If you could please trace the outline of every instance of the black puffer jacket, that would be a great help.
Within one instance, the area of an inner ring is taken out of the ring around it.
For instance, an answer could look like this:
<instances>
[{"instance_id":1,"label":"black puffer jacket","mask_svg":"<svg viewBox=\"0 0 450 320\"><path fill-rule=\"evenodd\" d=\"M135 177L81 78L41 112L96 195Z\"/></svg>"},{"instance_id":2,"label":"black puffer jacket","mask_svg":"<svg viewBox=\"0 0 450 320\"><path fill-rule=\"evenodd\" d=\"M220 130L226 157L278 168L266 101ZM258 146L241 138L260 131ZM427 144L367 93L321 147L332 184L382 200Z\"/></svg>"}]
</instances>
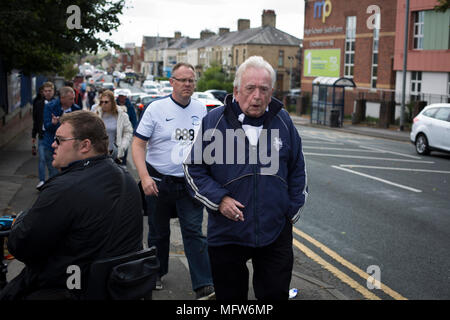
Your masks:
<instances>
[{"instance_id":1,"label":"black puffer jacket","mask_svg":"<svg viewBox=\"0 0 450 320\"><path fill-rule=\"evenodd\" d=\"M85 289L88 269L91 262L104 257L111 257L142 250L142 207L139 189L133 178L106 156L98 157L75 162L62 172L46 182L37 200L29 211L19 217L13 226L8 242L8 248L15 257L26 264L26 277L29 290L48 288L66 288L66 281L71 274L66 269L73 264L81 268L81 290ZM122 176L120 170L125 174L126 192L122 194ZM123 210L116 210L123 196Z\"/></svg>"}]
</instances>

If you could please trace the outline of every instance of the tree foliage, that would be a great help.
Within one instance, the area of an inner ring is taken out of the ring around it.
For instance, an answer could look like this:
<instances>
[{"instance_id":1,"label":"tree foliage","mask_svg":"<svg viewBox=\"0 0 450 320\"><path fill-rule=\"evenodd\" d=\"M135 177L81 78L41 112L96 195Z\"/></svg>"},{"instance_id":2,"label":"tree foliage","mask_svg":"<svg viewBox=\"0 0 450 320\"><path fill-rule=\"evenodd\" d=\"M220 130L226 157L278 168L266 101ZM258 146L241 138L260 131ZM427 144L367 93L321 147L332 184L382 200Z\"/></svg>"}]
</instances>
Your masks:
<instances>
[{"instance_id":1,"label":"tree foliage","mask_svg":"<svg viewBox=\"0 0 450 320\"><path fill-rule=\"evenodd\" d=\"M99 32L111 34L120 24L118 15L122 13L126 0L8 0L0 2L0 57L6 70L17 69L26 74L45 72L59 72L67 60L67 56L73 54L80 54L86 52L97 53L99 48L119 47L109 39L103 40L98 37ZM71 12L67 13L67 8L72 5L79 6L80 12L81 28L68 28L67 23L68 19L72 16Z\"/></svg>"},{"instance_id":2,"label":"tree foliage","mask_svg":"<svg viewBox=\"0 0 450 320\"><path fill-rule=\"evenodd\" d=\"M229 93L231 93L233 89L233 84L232 82L223 71L220 66L215 65L207 69L200 78L197 83L197 91L204 91L212 89L225 90Z\"/></svg>"},{"instance_id":3,"label":"tree foliage","mask_svg":"<svg viewBox=\"0 0 450 320\"><path fill-rule=\"evenodd\" d=\"M438 0L439 4L433 8L437 11L444 12L448 9L450 8L450 0Z\"/></svg>"}]
</instances>

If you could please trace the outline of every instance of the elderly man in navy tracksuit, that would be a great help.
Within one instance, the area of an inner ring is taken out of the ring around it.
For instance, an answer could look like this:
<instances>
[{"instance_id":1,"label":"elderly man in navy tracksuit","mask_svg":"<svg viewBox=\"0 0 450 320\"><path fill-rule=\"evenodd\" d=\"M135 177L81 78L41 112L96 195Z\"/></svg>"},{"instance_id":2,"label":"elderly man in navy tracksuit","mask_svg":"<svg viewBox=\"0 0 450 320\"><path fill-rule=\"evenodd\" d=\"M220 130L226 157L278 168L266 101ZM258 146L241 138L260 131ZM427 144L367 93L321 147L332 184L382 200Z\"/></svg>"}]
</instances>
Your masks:
<instances>
[{"instance_id":1,"label":"elderly man in navy tracksuit","mask_svg":"<svg viewBox=\"0 0 450 320\"><path fill-rule=\"evenodd\" d=\"M208 228L208 244L214 283L217 299L235 299L246 300L248 296L248 271L245 263L251 258L254 269L253 285L257 299L288 299L289 288L293 265L292 226L298 219L307 197L307 180L300 136L288 114L282 107L282 103L272 97L275 80L275 71L262 57L250 57L238 69L234 83L234 94L227 96L225 106L212 110L202 121L202 126L189 155L184 162L185 176L190 194L205 205L209 213Z\"/></svg>"}]
</instances>

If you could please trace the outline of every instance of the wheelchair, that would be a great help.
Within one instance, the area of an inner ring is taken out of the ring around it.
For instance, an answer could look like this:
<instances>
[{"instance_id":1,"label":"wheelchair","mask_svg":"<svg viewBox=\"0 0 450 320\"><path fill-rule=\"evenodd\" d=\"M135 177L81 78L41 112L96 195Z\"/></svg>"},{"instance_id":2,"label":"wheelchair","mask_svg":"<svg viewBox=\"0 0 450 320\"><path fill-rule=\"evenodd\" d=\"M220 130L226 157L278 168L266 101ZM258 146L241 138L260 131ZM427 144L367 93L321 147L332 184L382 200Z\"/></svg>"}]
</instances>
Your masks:
<instances>
[{"instance_id":1,"label":"wheelchair","mask_svg":"<svg viewBox=\"0 0 450 320\"><path fill-rule=\"evenodd\" d=\"M98 260L91 264L88 277L87 288L84 300L152 300L152 292L156 285L156 279L160 265L156 254L158 249L154 246L137 252L115 257Z\"/></svg>"}]
</instances>

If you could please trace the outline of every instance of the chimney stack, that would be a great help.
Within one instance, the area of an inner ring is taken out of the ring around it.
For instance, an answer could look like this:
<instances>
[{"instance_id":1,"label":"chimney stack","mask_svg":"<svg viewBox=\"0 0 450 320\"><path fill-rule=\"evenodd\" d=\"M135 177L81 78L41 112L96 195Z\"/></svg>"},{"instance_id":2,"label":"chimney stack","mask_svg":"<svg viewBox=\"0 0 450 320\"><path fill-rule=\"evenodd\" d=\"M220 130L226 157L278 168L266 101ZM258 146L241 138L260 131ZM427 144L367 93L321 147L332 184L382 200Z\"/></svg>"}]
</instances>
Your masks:
<instances>
[{"instance_id":1,"label":"chimney stack","mask_svg":"<svg viewBox=\"0 0 450 320\"><path fill-rule=\"evenodd\" d=\"M181 37L181 32L177 31L174 33L174 38L176 39L180 39Z\"/></svg>"},{"instance_id":2,"label":"chimney stack","mask_svg":"<svg viewBox=\"0 0 450 320\"><path fill-rule=\"evenodd\" d=\"M230 29L228 28L219 28L219 35L221 36L225 34L230 32Z\"/></svg>"},{"instance_id":3,"label":"chimney stack","mask_svg":"<svg viewBox=\"0 0 450 320\"><path fill-rule=\"evenodd\" d=\"M239 19L238 22L238 31L247 30L245 29L250 29L250 20L248 19Z\"/></svg>"},{"instance_id":4,"label":"chimney stack","mask_svg":"<svg viewBox=\"0 0 450 320\"><path fill-rule=\"evenodd\" d=\"M263 10L262 19L262 27L270 26L274 28L276 27L276 15L274 10Z\"/></svg>"},{"instance_id":5,"label":"chimney stack","mask_svg":"<svg viewBox=\"0 0 450 320\"><path fill-rule=\"evenodd\" d=\"M200 35L200 39L203 40L215 35L215 33L206 29L206 30L201 31Z\"/></svg>"}]
</instances>

